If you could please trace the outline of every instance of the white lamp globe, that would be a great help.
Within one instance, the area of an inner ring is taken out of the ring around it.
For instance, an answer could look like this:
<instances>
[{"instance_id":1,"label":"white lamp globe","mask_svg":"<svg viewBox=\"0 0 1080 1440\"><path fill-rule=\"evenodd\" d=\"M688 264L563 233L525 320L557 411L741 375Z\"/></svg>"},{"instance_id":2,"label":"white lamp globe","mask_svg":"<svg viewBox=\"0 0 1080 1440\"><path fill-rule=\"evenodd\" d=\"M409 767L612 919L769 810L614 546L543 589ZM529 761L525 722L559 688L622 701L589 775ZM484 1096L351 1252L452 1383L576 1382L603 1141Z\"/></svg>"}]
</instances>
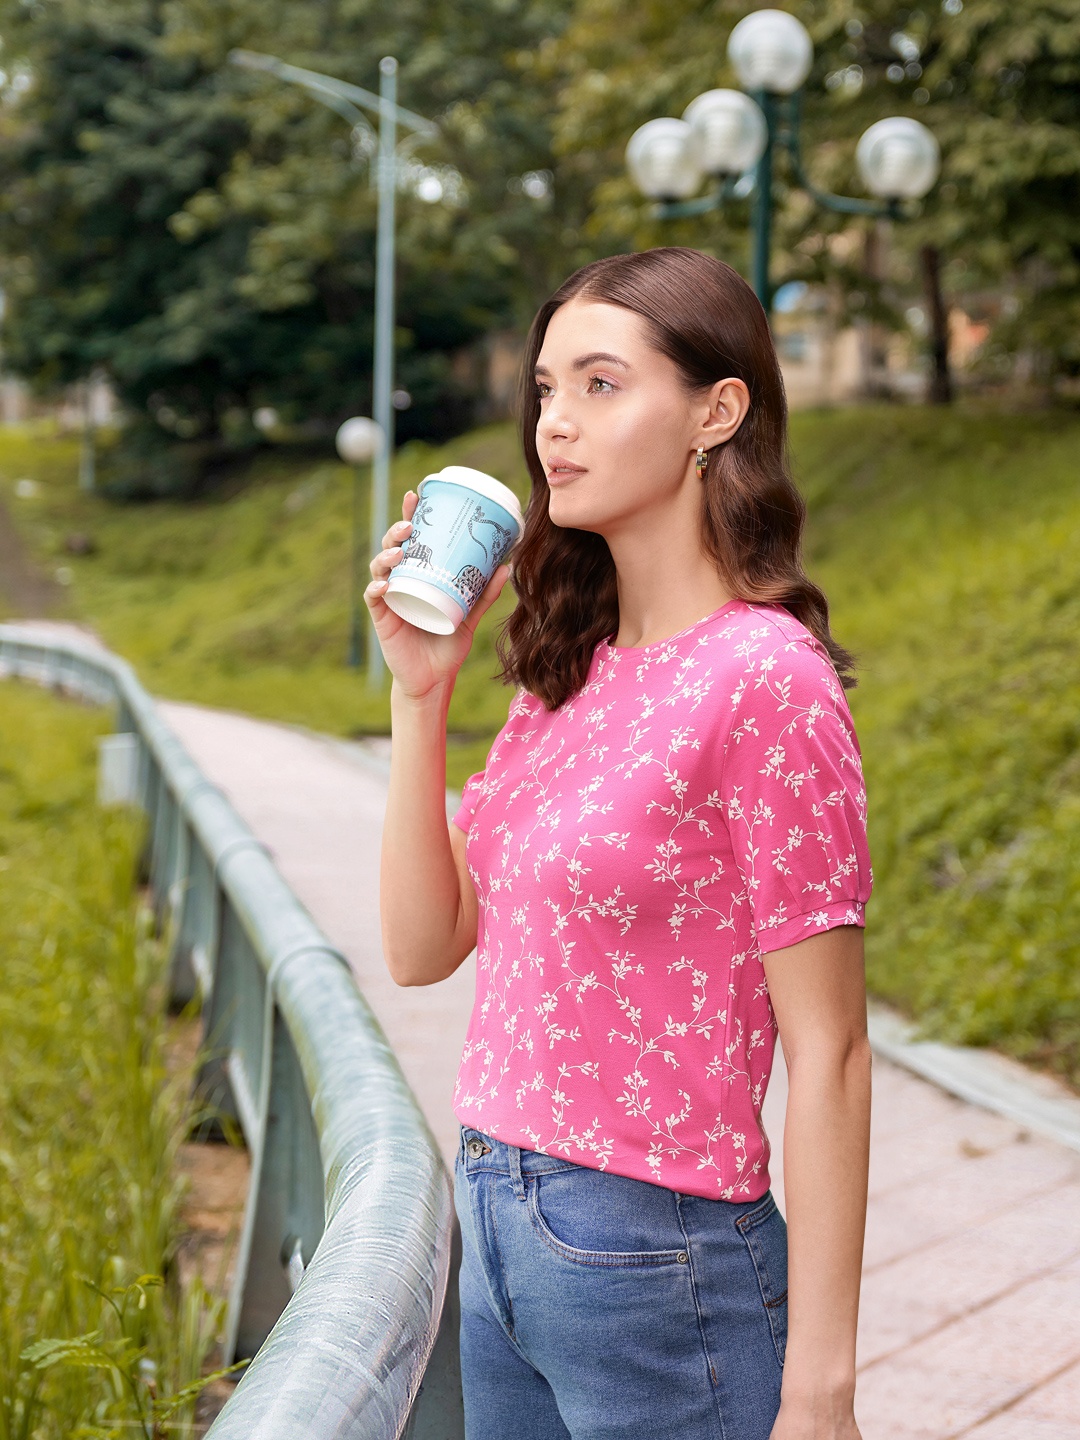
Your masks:
<instances>
[{"instance_id":1,"label":"white lamp globe","mask_svg":"<svg viewBox=\"0 0 1080 1440\"><path fill-rule=\"evenodd\" d=\"M892 199L920 199L931 189L940 172L940 149L934 134L918 121L905 117L889 117L870 126L859 140L856 152L857 168L868 190L877 197Z\"/></svg>"},{"instance_id":2,"label":"white lamp globe","mask_svg":"<svg viewBox=\"0 0 1080 1440\"><path fill-rule=\"evenodd\" d=\"M782 10L762 9L745 16L732 30L728 43L728 55L742 84L750 91L763 90L776 94L789 94L799 89L809 74L813 59L813 48L810 34L796 17Z\"/></svg>"},{"instance_id":3,"label":"white lamp globe","mask_svg":"<svg viewBox=\"0 0 1080 1440\"><path fill-rule=\"evenodd\" d=\"M631 137L626 149L626 164L631 177L641 192L649 198L661 200L676 200L689 198L701 187L703 172L695 134L690 125L683 120L671 118L659 118L648 122L637 129Z\"/></svg>"},{"instance_id":4,"label":"white lamp globe","mask_svg":"<svg viewBox=\"0 0 1080 1440\"><path fill-rule=\"evenodd\" d=\"M336 448L341 459L347 463L357 465L369 462L382 450L383 436L382 428L373 419L366 417L352 417L344 422L339 428L336 434Z\"/></svg>"},{"instance_id":5,"label":"white lamp globe","mask_svg":"<svg viewBox=\"0 0 1080 1440\"><path fill-rule=\"evenodd\" d=\"M761 158L767 143L767 122L759 105L744 92L728 89L713 89L698 96L687 108L682 117L696 134L699 159L706 173L712 175L739 175L753 168Z\"/></svg>"}]
</instances>

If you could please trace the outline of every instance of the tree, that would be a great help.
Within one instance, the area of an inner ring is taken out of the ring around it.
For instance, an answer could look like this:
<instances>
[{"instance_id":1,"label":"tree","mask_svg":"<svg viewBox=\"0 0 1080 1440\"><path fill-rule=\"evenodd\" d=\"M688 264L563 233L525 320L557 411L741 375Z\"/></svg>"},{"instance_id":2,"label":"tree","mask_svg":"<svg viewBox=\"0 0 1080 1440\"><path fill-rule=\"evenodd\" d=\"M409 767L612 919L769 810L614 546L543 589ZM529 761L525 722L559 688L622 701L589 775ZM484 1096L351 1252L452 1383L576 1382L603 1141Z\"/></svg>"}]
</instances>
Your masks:
<instances>
[{"instance_id":1,"label":"tree","mask_svg":"<svg viewBox=\"0 0 1080 1440\"><path fill-rule=\"evenodd\" d=\"M468 423L473 395L454 358L487 330L520 319L556 269L563 214L552 204L550 135L542 96L520 79L566 16L559 0L407 2L388 13L348 0L41 0L33 6L0 0L9 74L0 124L0 252L8 303L3 335L7 364L43 387L66 383L98 368L108 373L137 421L127 434L134 469L152 489L182 486L230 447L253 440L252 410L270 404L293 420L332 422L370 404L374 215L365 154L342 120L296 89L226 64L232 46L265 50L373 87L381 54L402 56L401 100L438 121L441 139L413 162L412 176L442 175L448 203L430 206L404 189L399 232L399 381L415 398L401 431L438 437Z\"/></svg>"},{"instance_id":2,"label":"tree","mask_svg":"<svg viewBox=\"0 0 1080 1440\"><path fill-rule=\"evenodd\" d=\"M944 148L943 176L913 223L891 227L891 283L877 282L862 263L863 245L849 243L868 223L823 213L778 181L777 277L831 284L847 315L871 315L896 325L917 298L922 254L931 246L949 291L986 308L995 325L993 344L1004 363L1025 352L1043 375L1080 370L1080 0L931 0L911 6L882 0L804 0L790 7L808 27L815 41L815 61L804 99L804 151L814 180L824 187L857 194L853 150L865 126L889 113L910 113L931 127ZM635 126L659 114L679 114L694 94L712 86L736 84L725 57L726 38L739 18L758 5L737 0L580 0L554 60L567 71L554 132L561 172L575 173L593 196L593 241L614 248L678 242L700 245L745 268L747 233L745 208L673 224L654 221L623 175L623 148Z\"/></svg>"}]
</instances>

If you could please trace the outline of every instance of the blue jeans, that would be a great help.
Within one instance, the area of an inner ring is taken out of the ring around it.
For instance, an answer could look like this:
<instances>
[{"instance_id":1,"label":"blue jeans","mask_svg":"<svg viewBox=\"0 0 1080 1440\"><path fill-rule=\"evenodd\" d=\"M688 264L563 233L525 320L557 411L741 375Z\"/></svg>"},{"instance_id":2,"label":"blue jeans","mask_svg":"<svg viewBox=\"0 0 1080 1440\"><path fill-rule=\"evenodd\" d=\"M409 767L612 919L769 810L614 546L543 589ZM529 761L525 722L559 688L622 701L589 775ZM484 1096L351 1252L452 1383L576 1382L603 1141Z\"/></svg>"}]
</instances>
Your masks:
<instances>
[{"instance_id":1,"label":"blue jeans","mask_svg":"<svg viewBox=\"0 0 1080 1440\"><path fill-rule=\"evenodd\" d=\"M753 1202L735 1203L696 1197L504 1143L464 1126L455 1166L455 1200L462 1233L460 1346L467 1440L767 1440L778 1412L787 1319L787 1248L785 1223L770 1193Z\"/></svg>"}]
</instances>

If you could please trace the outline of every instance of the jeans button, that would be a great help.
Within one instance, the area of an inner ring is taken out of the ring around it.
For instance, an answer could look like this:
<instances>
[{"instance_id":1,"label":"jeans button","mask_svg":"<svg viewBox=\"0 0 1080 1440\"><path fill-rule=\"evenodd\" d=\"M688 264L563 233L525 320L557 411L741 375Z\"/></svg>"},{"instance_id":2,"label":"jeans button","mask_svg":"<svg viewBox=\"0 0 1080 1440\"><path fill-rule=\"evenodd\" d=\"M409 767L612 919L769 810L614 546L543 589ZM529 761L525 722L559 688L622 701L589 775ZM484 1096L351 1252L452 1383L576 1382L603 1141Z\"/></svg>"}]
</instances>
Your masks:
<instances>
[{"instance_id":1,"label":"jeans button","mask_svg":"<svg viewBox=\"0 0 1080 1440\"><path fill-rule=\"evenodd\" d=\"M488 1152L488 1148L478 1138L473 1138L468 1141L466 1146L467 1152L471 1158L477 1159Z\"/></svg>"},{"instance_id":2,"label":"jeans button","mask_svg":"<svg viewBox=\"0 0 1080 1440\"><path fill-rule=\"evenodd\" d=\"M686 1251L679 1251L676 1258L679 1263L688 1263L689 1257Z\"/></svg>"}]
</instances>

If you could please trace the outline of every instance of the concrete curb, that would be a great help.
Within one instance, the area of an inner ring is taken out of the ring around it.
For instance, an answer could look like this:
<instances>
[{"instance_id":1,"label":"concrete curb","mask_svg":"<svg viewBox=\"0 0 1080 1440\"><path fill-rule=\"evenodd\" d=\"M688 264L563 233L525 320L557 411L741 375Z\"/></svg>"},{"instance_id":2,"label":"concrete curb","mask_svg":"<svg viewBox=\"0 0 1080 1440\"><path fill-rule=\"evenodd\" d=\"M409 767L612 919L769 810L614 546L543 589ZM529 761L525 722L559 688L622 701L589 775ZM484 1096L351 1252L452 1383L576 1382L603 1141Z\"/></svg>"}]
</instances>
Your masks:
<instances>
[{"instance_id":1,"label":"concrete curb","mask_svg":"<svg viewBox=\"0 0 1080 1440\"><path fill-rule=\"evenodd\" d=\"M1080 1098L1055 1078L1029 1070L1018 1062L990 1050L914 1039L918 1027L882 1005L872 1002L869 1013L869 1038L874 1052L967 1102L1001 1115L1032 1132L1080 1153Z\"/></svg>"}]
</instances>

